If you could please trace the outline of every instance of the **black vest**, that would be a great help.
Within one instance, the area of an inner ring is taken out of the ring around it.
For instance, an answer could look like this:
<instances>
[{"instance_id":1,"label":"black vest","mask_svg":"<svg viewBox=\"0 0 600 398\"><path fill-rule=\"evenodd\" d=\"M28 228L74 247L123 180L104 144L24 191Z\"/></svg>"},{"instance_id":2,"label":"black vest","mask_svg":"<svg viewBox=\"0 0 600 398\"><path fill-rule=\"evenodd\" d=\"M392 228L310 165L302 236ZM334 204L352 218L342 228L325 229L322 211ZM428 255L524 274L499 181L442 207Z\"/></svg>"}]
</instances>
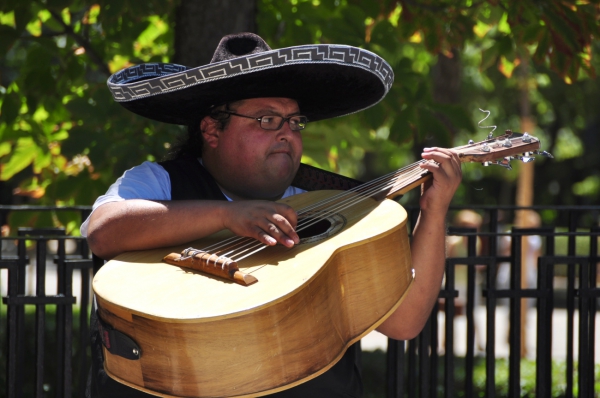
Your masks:
<instances>
[{"instance_id":1,"label":"black vest","mask_svg":"<svg viewBox=\"0 0 600 398\"><path fill-rule=\"evenodd\" d=\"M361 366L360 362L361 356L360 341L350 347L341 359L333 367L323 374L307 382L293 388L266 396L276 398L356 398L362 396ZM227 200L214 179L200 164L196 158L183 158L159 163L169 174L171 185L171 200L188 200L192 199L215 200ZM149 398L153 396L134 389L117 382L110 378L104 371L102 345L97 326L97 316L93 307L91 318L91 330L92 366L91 373L88 383L89 387L86 396L96 398L132 398L145 397ZM302 164L295 178L292 185L305 190L330 189L346 190L357 186L361 182Z\"/></svg>"}]
</instances>

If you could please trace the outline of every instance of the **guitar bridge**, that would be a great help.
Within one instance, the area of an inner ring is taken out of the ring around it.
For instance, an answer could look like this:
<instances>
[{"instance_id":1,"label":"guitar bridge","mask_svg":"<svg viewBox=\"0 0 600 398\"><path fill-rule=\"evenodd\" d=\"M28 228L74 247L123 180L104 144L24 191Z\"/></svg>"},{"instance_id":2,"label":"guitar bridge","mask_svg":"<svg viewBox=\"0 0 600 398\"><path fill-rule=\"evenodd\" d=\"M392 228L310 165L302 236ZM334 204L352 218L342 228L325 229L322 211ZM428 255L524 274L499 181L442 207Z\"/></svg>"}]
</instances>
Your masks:
<instances>
[{"instance_id":1,"label":"guitar bridge","mask_svg":"<svg viewBox=\"0 0 600 398\"><path fill-rule=\"evenodd\" d=\"M182 251L181 255L177 253L172 253L164 257L163 261L170 264L192 269L232 281L239 284L246 286L250 285L259 281L254 276L244 273L239 270L236 262L227 257L214 254L201 250L195 249L190 247Z\"/></svg>"}]
</instances>

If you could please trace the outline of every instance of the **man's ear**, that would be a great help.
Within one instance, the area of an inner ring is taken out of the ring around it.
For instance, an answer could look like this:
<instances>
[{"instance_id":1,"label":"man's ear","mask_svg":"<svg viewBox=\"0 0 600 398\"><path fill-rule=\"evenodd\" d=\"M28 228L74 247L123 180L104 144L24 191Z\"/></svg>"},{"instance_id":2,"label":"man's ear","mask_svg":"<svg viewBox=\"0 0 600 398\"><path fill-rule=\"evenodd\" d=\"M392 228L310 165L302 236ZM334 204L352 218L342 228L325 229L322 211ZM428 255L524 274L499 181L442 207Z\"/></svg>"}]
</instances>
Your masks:
<instances>
[{"instance_id":1,"label":"man's ear","mask_svg":"<svg viewBox=\"0 0 600 398\"><path fill-rule=\"evenodd\" d=\"M212 148L217 148L219 140L219 136L221 131L218 127L218 121L214 119L210 116L206 116L201 120L200 125L200 130L202 135L204 139L205 144Z\"/></svg>"}]
</instances>

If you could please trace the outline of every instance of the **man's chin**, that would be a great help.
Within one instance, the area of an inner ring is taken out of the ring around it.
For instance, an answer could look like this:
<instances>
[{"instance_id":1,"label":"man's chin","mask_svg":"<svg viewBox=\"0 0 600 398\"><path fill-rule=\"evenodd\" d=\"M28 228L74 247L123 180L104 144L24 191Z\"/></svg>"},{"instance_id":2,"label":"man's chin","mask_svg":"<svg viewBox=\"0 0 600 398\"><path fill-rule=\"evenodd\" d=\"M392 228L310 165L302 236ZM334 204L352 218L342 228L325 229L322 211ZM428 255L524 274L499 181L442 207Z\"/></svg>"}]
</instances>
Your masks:
<instances>
[{"instance_id":1,"label":"man's chin","mask_svg":"<svg viewBox=\"0 0 600 398\"><path fill-rule=\"evenodd\" d=\"M264 199L269 199L274 200L279 199L290 185L295 175L290 176L289 174L284 176L272 175L266 180L265 180L262 188L258 194Z\"/></svg>"},{"instance_id":2,"label":"man's chin","mask_svg":"<svg viewBox=\"0 0 600 398\"><path fill-rule=\"evenodd\" d=\"M279 158L274 161L269 163L266 171L266 175L270 175L270 180L274 182L275 181L285 181L289 178L293 179L298 169L299 163L298 165L293 162L289 156Z\"/></svg>"}]
</instances>

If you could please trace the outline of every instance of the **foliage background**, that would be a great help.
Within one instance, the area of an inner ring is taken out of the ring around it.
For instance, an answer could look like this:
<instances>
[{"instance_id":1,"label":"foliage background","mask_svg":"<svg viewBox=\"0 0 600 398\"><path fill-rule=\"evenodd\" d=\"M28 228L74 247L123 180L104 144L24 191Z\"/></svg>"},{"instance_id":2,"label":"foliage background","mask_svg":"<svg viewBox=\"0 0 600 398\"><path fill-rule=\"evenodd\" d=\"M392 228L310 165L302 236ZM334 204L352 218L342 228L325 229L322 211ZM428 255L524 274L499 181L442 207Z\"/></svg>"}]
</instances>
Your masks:
<instances>
[{"instance_id":1,"label":"foliage background","mask_svg":"<svg viewBox=\"0 0 600 398\"><path fill-rule=\"evenodd\" d=\"M537 159L535 173L535 204L594 204L600 199L600 159L595 152L600 148L599 84L595 72L599 66L599 1L449 1L275 0L256 1L256 30L273 48L310 43L343 43L362 47L382 55L394 68L396 79L390 94L378 105L359 114L311 124L305 135L305 162L365 180L417 160L423 146L456 146L485 138L489 130L477 128L484 115L479 108L493 112L484 124L519 132L523 117L531 117L544 147L555 155L555 160ZM123 171L146 160L160 160L183 132L180 126L160 124L131 114L113 102L105 84L109 75L127 66L144 62L168 62L174 58L176 31L184 27L175 23L176 8L185 0L98 0L5 0L0 8L0 204L91 205ZM455 198L455 204L513 204L519 167L514 161L515 170L464 164L465 180ZM76 216L47 215L8 220L12 226L61 224L76 234L79 222ZM403 200L414 201L413 193Z\"/></svg>"}]
</instances>

